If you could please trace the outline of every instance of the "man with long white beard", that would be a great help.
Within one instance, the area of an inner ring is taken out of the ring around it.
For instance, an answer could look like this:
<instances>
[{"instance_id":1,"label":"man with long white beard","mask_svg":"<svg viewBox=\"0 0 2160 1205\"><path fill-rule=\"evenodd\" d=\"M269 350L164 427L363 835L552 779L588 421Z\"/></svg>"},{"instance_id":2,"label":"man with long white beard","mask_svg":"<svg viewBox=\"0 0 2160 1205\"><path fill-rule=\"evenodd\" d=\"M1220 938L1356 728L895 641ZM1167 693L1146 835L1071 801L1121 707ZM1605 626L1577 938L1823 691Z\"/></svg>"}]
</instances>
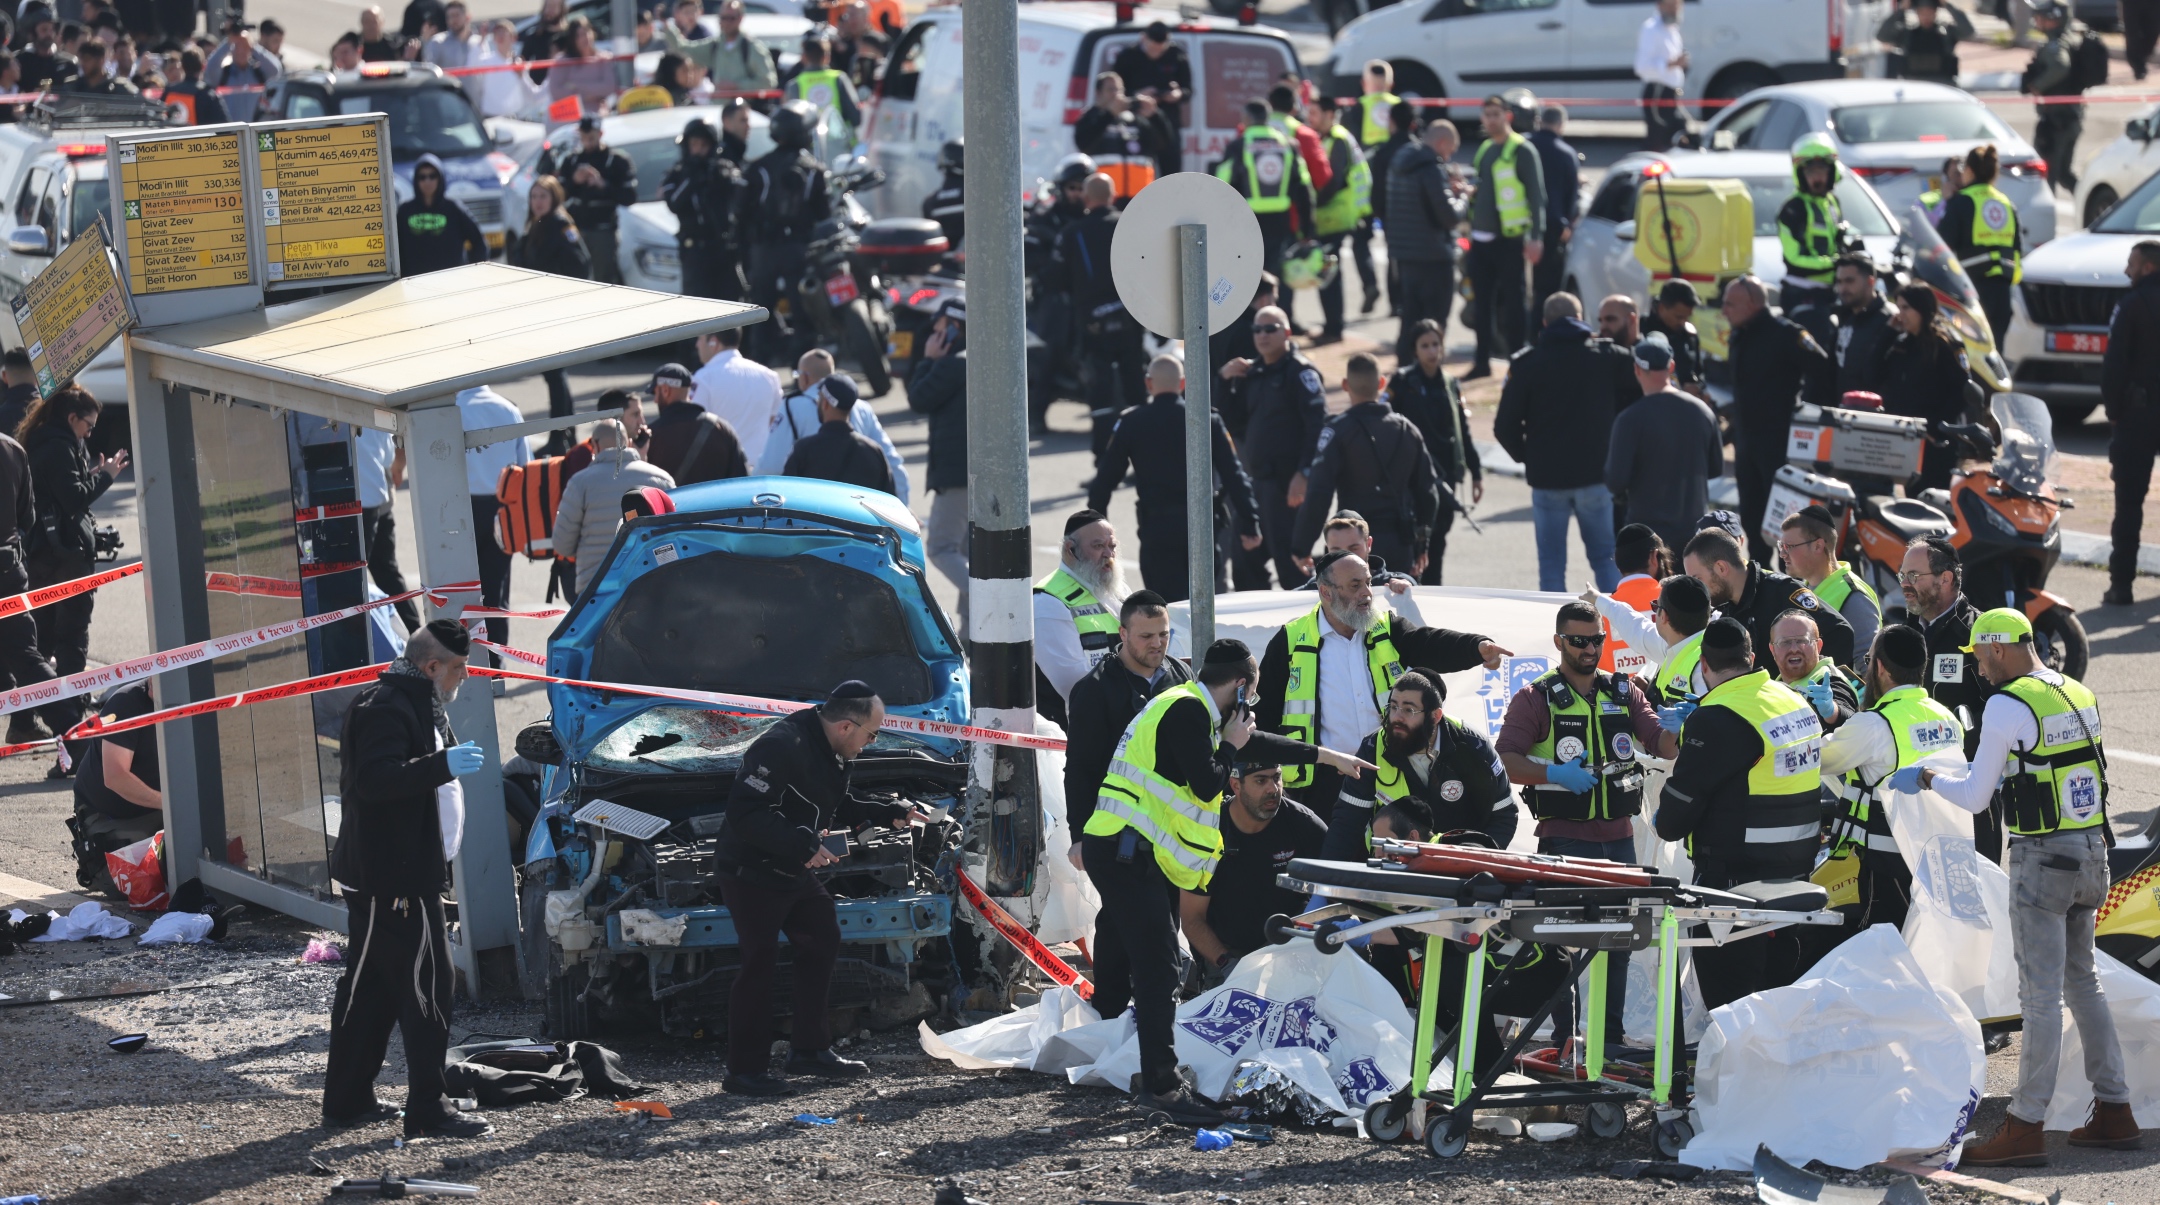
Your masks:
<instances>
[{"instance_id":1,"label":"man with long white beard","mask_svg":"<svg viewBox=\"0 0 2160 1205\"><path fill-rule=\"evenodd\" d=\"M1067 701L1075 683L1093 669L1112 648L1119 628L1118 609L1131 592L1119 561L1116 531L1101 510L1082 509L1066 519L1059 569L1035 584L1033 594L1038 713L1063 727L1067 726Z\"/></svg>"},{"instance_id":2,"label":"man with long white beard","mask_svg":"<svg viewBox=\"0 0 2160 1205\"><path fill-rule=\"evenodd\" d=\"M1287 624L1272 637L1261 662L1259 698L1253 702L1261 729L1333 749L1354 749L1379 728L1394 683L1411 664L1447 673L1483 665L1495 670L1510 652L1485 636L1423 626L1375 607L1369 563L1353 553L1328 553L1313 567L1320 604ZM1285 766L1285 785L1322 819L1331 818L1344 784L1326 765Z\"/></svg>"}]
</instances>

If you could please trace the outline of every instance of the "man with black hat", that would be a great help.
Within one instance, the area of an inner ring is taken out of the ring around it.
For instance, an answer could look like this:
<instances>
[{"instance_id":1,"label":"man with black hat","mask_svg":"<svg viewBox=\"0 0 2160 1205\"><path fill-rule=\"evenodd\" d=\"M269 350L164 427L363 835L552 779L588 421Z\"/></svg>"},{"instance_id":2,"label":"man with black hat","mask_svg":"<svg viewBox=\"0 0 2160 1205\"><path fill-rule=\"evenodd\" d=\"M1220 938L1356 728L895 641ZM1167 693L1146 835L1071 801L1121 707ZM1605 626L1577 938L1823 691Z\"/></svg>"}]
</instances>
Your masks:
<instances>
[{"instance_id":1,"label":"man with black hat","mask_svg":"<svg viewBox=\"0 0 2160 1205\"><path fill-rule=\"evenodd\" d=\"M546 155L537 174L556 176L565 188L567 208L591 254L594 279L611 284L622 283L617 259L617 228L620 208L638 202L638 188L635 165L627 154L606 144L597 116L588 115L579 119L577 153L558 159ZM692 296L708 296L686 289Z\"/></svg>"},{"instance_id":2,"label":"man with black hat","mask_svg":"<svg viewBox=\"0 0 2160 1205\"><path fill-rule=\"evenodd\" d=\"M1119 632L1119 610L1130 591L1121 569L1115 528L1100 510L1089 508L1075 512L1065 521L1059 568L1033 585L1033 604L1038 712L1063 727L1067 724L1066 698L1079 680L1110 652Z\"/></svg>"},{"instance_id":3,"label":"man with black hat","mask_svg":"<svg viewBox=\"0 0 2160 1205\"><path fill-rule=\"evenodd\" d=\"M1653 334L1663 335L1673 356L1673 382L1681 389L1698 395L1705 389L1704 366L1699 333L1691 319L1701 300L1692 282L1676 278L1663 283L1648 312L1640 320L1640 333L1645 339Z\"/></svg>"},{"instance_id":4,"label":"man with black hat","mask_svg":"<svg viewBox=\"0 0 2160 1205\"><path fill-rule=\"evenodd\" d=\"M391 1120L398 1110L372 1094L393 1026L400 1031L408 1072L405 1138L476 1138L492 1132L492 1125L459 1115L443 1093L443 1071L454 982L443 915L445 863L456 856L463 834L463 795L455 780L481 771L487 758L482 746L466 740L453 746L444 707L465 679L470 636L455 619L436 619L411 635L401 655L353 697L341 724L340 827L330 854L330 873L343 888L348 920L348 959L334 991L322 1110L325 1125L341 1127Z\"/></svg>"},{"instance_id":5,"label":"man with black hat","mask_svg":"<svg viewBox=\"0 0 2160 1205\"><path fill-rule=\"evenodd\" d=\"M651 390L658 405L644 457L653 465L673 478L678 487L714 480L748 476L748 463L737 435L727 422L688 399L693 376L683 365L671 362L654 371Z\"/></svg>"},{"instance_id":6,"label":"man with black hat","mask_svg":"<svg viewBox=\"0 0 2160 1205\"><path fill-rule=\"evenodd\" d=\"M1764 879L1799 879L1809 875L1822 837L1821 771L1822 726L1813 706L1766 670L1753 668L1755 651L1746 626L1728 615L1712 621L1701 640L1701 667L1708 690L1698 704L1685 704L1680 746L1652 823L1660 839L1688 842L1698 885L1720 889ZM1767 970L1772 941L1757 939L1698 949L1694 959L1706 1007L1713 1009L1776 984Z\"/></svg>"},{"instance_id":7,"label":"man with black hat","mask_svg":"<svg viewBox=\"0 0 2160 1205\"><path fill-rule=\"evenodd\" d=\"M1682 548L1693 534L1694 524L1707 508L1708 482L1723 475L1724 451L1716 417L1704 401L1674 386L1678 360L1663 334L1646 334L1633 350L1633 374L1643 394L1613 419L1603 472L1607 491L1624 502L1626 523L1646 525L1671 548Z\"/></svg>"},{"instance_id":8,"label":"man with black hat","mask_svg":"<svg viewBox=\"0 0 2160 1205\"><path fill-rule=\"evenodd\" d=\"M1376 775L1345 781L1330 824L1322 857L1339 860L1363 860L1367 850L1365 839L1376 809L1408 801L1423 815L1425 831L1436 833L1470 830L1485 833L1499 849L1506 849L1518 826L1517 807L1500 757L1484 735L1443 714L1446 684L1438 673L1410 669L1391 688L1385 727L1364 738L1357 756L1378 766Z\"/></svg>"},{"instance_id":9,"label":"man with black hat","mask_svg":"<svg viewBox=\"0 0 2160 1205\"><path fill-rule=\"evenodd\" d=\"M1824 605L1802 582L1785 574L1766 569L1761 562L1748 559L1736 538L1722 527L1710 527L1697 532L1684 547L1682 561L1684 571L1702 582L1717 609L1743 623L1751 635L1751 650L1762 654L1766 668L1772 642L1771 629L1778 617L1796 608L1812 616L1821 632L1825 651L1837 665L1855 665L1853 627L1836 611Z\"/></svg>"},{"instance_id":10,"label":"man with black hat","mask_svg":"<svg viewBox=\"0 0 2160 1205\"><path fill-rule=\"evenodd\" d=\"M807 438L797 442L782 470L784 475L824 479L890 494L894 492L892 473L881 448L852 427L848 418L855 400L851 395L843 401L830 389L822 389L816 394L819 429Z\"/></svg>"},{"instance_id":11,"label":"man with black hat","mask_svg":"<svg viewBox=\"0 0 2160 1205\"><path fill-rule=\"evenodd\" d=\"M1224 846L1219 818L1231 757L1249 748L1282 764L1322 764L1351 777L1373 769L1371 764L1337 751L1256 730L1248 695L1259 676L1259 667L1243 642L1225 638L1207 648L1197 680L1164 690L1144 706L1121 736L1080 841L1082 863L1103 902L1095 939L1095 1008L1114 1017L1130 1002L1136 1012L1142 1070L1133 1087L1136 1106L1146 1113L1163 1113L1179 1124L1218 1124L1227 1116L1200 1099L1179 1075L1172 1032L1178 975L1174 888L1199 892L1209 885Z\"/></svg>"},{"instance_id":12,"label":"man with black hat","mask_svg":"<svg viewBox=\"0 0 2160 1205\"><path fill-rule=\"evenodd\" d=\"M826 1006L841 939L833 899L813 871L840 861L826 838L844 833L843 810L864 812L873 820L906 827L907 807L849 800L850 763L872 742L884 720L885 706L869 684L852 679L835 686L826 702L774 721L745 752L724 813L716 849L720 889L737 929L742 960L730 992L726 1092L760 1096L790 1095L793 1089L769 1071L779 937L784 932L793 950L787 1008L792 1020L786 1073L832 1078L862 1076L867 1065L834 1053Z\"/></svg>"},{"instance_id":13,"label":"man with black hat","mask_svg":"<svg viewBox=\"0 0 2160 1205\"><path fill-rule=\"evenodd\" d=\"M1276 914L1295 916L1305 911L1306 893L1283 888L1276 882L1294 859L1322 857L1328 827L1305 806L1284 796L1281 769L1260 752L1241 753L1231 767L1231 795L1223 803L1222 852L1212 878L1204 888L1180 891L1180 924L1203 984L1218 984L1242 957L1268 944L1264 921Z\"/></svg>"},{"instance_id":14,"label":"man with black hat","mask_svg":"<svg viewBox=\"0 0 2160 1205\"><path fill-rule=\"evenodd\" d=\"M745 295L738 216L747 192L746 178L735 162L718 153L721 138L710 123L699 117L686 123L680 136L681 155L662 182L660 193L679 222L677 235L685 295L726 300L742 300ZM599 143L598 133L584 135L585 124L581 123L581 139Z\"/></svg>"},{"instance_id":15,"label":"man with black hat","mask_svg":"<svg viewBox=\"0 0 2160 1205\"><path fill-rule=\"evenodd\" d=\"M1700 637L1714 613L1707 589L1695 578L1676 573L1661 580L1657 599L1647 616L1616 597L1585 590L1582 600L1595 606L1612 637L1656 663L1657 671L1648 684L1653 702L1664 709L1701 696L1706 689L1700 670ZM1677 731L1678 719L1673 718L1666 731Z\"/></svg>"}]
</instances>

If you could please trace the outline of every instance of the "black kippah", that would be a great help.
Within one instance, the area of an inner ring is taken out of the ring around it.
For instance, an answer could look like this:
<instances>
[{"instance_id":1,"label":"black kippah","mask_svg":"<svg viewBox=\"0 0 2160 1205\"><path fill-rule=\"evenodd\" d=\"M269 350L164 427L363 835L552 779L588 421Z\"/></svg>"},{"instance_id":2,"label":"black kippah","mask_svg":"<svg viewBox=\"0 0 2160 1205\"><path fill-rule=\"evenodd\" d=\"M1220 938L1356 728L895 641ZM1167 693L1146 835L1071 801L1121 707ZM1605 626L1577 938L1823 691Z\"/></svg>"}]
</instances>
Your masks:
<instances>
[{"instance_id":1,"label":"black kippah","mask_svg":"<svg viewBox=\"0 0 2160 1205\"><path fill-rule=\"evenodd\" d=\"M873 698L876 694L872 687L859 679L850 679L840 683L830 691L829 697L835 700Z\"/></svg>"},{"instance_id":2,"label":"black kippah","mask_svg":"<svg viewBox=\"0 0 2160 1205\"><path fill-rule=\"evenodd\" d=\"M1715 649L1723 651L1735 651L1749 646L1750 640L1747 630L1740 622L1728 616L1722 616L1707 626L1702 637L1702 644L1705 649Z\"/></svg>"},{"instance_id":3,"label":"black kippah","mask_svg":"<svg viewBox=\"0 0 2160 1205\"><path fill-rule=\"evenodd\" d=\"M1104 513L1091 508L1077 511L1068 518L1064 527L1064 535L1069 536L1081 528L1096 523L1109 521Z\"/></svg>"},{"instance_id":4,"label":"black kippah","mask_svg":"<svg viewBox=\"0 0 2160 1205\"><path fill-rule=\"evenodd\" d=\"M1819 503L1810 503L1796 512L1796 516L1819 523L1834 530L1837 526L1836 521L1827 509Z\"/></svg>"},{"instance_id":5,"label":"black kippah","mask_svg":"<svg viewBox=\"0 0 2160 1205\"><path fill-rule=\"evenodd\" d=\"M1252 657L1247 645L1238 639L1226 638L1215 641L1207 650L1203 660L1203 665L1243 665L1249 663Z\"/></svg>"},{"instance_id":6,"label":"black kippah","mask_svg":"<svg viewBox=\"0 0 2160 1205\"><path fill-rule=\"evenodd\" d=\"M1692 577L1676 575L1666 579L1661 586L1660 601L1664 608L1689 615L1705 615L1710 609L1710 599L1706 588L1699 580Z\"/></svg>"},{"instance_id":7,"label":"black kippah","mask_svg":"<svg viewBox=\"0 0 2160 1205\"><path fill-rule=\"evenodd\" d=\"M445 651L454 656L465 656L469 654L471 638L467 629L458 621L447 619L435 619L426 625L425 630Z\"/></svg>"},{"instance_id":8,"label":"black kippah","mask_svg":"<svg viewBox=\"0 0 2160 1205\"><path fill-rule=\"evenodd\" d=\"M1922 633L1909 625L1896 624L1883 627L1878 635L1877 654L1892 665L1904 669L1917 669L1927 662L1926 642Z\"/></svg>"}]
</instances>

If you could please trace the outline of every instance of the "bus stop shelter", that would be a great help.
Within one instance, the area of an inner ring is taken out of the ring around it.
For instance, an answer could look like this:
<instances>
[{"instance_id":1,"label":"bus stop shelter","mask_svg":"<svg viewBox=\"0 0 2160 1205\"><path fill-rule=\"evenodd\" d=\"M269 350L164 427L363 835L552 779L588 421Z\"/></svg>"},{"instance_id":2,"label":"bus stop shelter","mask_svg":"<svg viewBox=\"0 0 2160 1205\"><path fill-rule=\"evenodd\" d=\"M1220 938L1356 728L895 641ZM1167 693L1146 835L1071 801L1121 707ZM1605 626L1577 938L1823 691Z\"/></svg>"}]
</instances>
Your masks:
<instances>
[{"instance_id":1,"label":"bus stop shelter","mask_svg":"<svg viewBox=\"0 0 2160 1205\"><path fill-rule=\"evenodd\" d=\"M475 532L464 452L579 422L562 417L465 432L455 397L462 390L664 345L764 318L759 307L614 286L485 263L203 320L130 331L126 344L152 649L165 650L351 604L365 587L349 559L358 534L353 437L361 429L396 432L405 448L420 565L415 584L438 586L478 579ZM343 931L345 910L328 873L328 850L338 831L338 721L350 692L278 700L165 724L160 741L169 881L199 878L206 889ZM465 779L466 835L453 867L459 920L452 934L452 955L472 994L515 990L520 920L499 768L504 756L488 684L471 681L447 709L457 738L479 742L490 754L482 774ZM191 666L158 677L158 705L173 706L371 662L359 619ZM427 598L426 617L456 617L478 594Z\"/></svg>"}]
</instances>

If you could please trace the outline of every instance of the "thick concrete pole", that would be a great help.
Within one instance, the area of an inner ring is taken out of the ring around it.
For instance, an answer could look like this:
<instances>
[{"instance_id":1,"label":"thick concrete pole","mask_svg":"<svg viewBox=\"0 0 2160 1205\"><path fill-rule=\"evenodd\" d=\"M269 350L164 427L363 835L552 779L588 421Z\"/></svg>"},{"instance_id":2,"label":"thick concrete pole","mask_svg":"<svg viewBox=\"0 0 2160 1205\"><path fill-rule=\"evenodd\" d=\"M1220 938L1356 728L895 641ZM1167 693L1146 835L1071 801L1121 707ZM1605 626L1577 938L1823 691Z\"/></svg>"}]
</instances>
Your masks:
<instances>
[{"instance_id":1,"label":"thick concrete pole","mask_svg":"<svg viewBox=\"0 0 2160 1205\"><path fill-rule=\"evenodd\" d=\"M1209 351L1209 311L1206 225L1189 224L1178 227L1181 290L1180 329L1185 355L1186 471L1190 636L1189 646L1193 663L1197 665L1214 639L1214 606L1217 551L1214 521L1214 475L1211 462L1212 374Z\"/></svg>"},{"instance_id":2,"label":"thick concrete pole","mask_svg":"<svg viewBox=\"0 0 2160 1205\"><path fill-rule=\"evenodd\" d=\"M965 200L968 241L968 341L969 586L965 612L975 724L1031 732L1034 725L1034 671L1030 573L1032 561L1028 464L1017 9L1015 0L965 0L964 125L968 157ZM974 784L977 803L989 802L999 839L992 842L988 891L1012 897L1029 891L1040 835L1040 808L1033 796L1033 756L976 746Z\"/></svg>"}]
</instances>

